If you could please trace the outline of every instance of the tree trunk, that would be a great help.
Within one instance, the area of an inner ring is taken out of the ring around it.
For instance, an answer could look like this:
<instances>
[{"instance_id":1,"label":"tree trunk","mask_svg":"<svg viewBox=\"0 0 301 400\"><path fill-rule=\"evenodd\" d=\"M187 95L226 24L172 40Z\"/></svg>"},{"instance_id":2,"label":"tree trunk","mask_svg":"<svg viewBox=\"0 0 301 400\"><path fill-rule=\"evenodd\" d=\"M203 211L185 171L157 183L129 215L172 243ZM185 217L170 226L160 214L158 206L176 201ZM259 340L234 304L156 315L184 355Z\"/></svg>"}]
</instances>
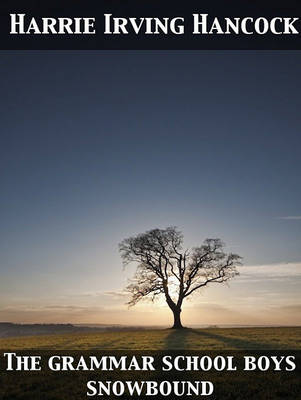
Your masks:
<instances>
[{"instance_id":1,"label":"tree trunk","mask_svg":"<svg viewBox=\"0 0 301 400\"><path fill-rule=\"evenodd\" d=\"M177 308L173 310L172 309L174 318L174 323L172 327L172 329L183 329L183 327L181 321L181 309L179 308Z\"/></svg>"}]
</instances>

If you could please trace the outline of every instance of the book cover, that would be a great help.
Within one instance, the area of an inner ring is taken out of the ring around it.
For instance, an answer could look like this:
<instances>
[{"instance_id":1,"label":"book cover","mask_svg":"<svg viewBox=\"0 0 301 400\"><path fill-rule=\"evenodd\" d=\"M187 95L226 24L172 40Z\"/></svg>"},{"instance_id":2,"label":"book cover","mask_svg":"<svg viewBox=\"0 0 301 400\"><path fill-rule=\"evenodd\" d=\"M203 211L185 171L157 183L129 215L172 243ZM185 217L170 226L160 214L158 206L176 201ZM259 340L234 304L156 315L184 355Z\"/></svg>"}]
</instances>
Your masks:
<instances>
[{"instance_id":1,"label":"book cover","mask_svg":"<svg viewBox=\"0 0 301 400\"><path fill-rule=\"evenodd\" d=\"M4 400L21 399L108 399L202 397L212 399L300 399L301 268L300 147L300 92L301 42L300 5L293 0L271 6L266 2L187 1L182 3L124 1L84 2L57 1L40 3L35 1L14 1L0 5L1 168L0 357L0 398Z\"/></svg>"}]
</instances>

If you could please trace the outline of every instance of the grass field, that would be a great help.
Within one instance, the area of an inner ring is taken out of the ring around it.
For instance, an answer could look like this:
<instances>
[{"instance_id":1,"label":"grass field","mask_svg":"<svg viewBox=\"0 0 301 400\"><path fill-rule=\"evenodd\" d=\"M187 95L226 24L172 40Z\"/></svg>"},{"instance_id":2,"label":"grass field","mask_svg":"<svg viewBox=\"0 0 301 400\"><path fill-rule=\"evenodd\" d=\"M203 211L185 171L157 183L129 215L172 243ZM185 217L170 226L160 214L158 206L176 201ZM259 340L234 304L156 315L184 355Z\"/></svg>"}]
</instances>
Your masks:
<instances>
[{"instance_id":1,"label":"grass field","mask_svg":"<svg viewBox=\"0 0 301 400\"><path fill-rule=\"evenodd\" d=\"M178 349L193 350L278 350L301 350L301 327L282 327L280 328L233 328L191 329L187 329L179 331L169 330L150 330L122 331L91 333L20 337L12 338L4 338L0 339L0 349L31 350L29 349L86 350L99 350L103 349L110 350L174 350Z\"/></svg>"}]
</instances>

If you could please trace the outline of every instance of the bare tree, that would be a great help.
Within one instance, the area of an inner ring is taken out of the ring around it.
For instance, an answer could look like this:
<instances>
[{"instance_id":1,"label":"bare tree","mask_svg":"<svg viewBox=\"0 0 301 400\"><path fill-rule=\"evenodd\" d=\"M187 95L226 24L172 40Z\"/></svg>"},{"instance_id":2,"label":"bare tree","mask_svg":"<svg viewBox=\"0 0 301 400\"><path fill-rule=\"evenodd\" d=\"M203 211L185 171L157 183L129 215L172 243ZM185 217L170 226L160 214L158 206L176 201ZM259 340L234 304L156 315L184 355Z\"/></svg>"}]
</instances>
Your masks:
<instances>
[{"instance_id":1,"label":"bare tree","mask_svg":"<svg viewBox=\"0 0 301 400\"><path fill-rule=\"evenodd\" d=\"M138 264L136 272L127 289L131 294L131 299L128 304L132 306L136 304L145 297L151 298L153 301L158 295L163 295L174 316L173 329L183 328L181 321L182 304L185 299L211 283L224 283L238 274L236 266L240 265L241 257L236 254L224 252L224 245L220 239L206 239L201 246L187 250L183 250L183 234L174 227L169 227L165 229L154 229L122 241L119 246L124 265L134 262Z\"/></svg>"}]
</instances>

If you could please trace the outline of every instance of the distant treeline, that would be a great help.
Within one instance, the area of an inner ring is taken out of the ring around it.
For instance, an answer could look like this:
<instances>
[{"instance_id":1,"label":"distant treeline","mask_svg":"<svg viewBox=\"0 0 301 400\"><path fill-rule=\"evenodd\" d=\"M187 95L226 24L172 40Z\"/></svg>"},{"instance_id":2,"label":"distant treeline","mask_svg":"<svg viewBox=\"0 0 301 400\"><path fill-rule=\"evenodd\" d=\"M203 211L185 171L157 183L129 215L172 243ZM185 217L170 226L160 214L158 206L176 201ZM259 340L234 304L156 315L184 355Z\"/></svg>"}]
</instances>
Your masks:
<instances>
[{"instance_id":1,"label":"distant treeline","mask_svg":"<svg viewBox=\"0 0 301 400\"><path fill-rule=\"evenodd\" d=\"M129 330L140 329L145 329L141 327L132 327L117 325L104 325L90 326L66 324L19 324L3 322L0 322L0 337L26 336L39 335L61 334L68 333L99 332L108 330L111 331Z\"/></svg>"}]
</instances>

